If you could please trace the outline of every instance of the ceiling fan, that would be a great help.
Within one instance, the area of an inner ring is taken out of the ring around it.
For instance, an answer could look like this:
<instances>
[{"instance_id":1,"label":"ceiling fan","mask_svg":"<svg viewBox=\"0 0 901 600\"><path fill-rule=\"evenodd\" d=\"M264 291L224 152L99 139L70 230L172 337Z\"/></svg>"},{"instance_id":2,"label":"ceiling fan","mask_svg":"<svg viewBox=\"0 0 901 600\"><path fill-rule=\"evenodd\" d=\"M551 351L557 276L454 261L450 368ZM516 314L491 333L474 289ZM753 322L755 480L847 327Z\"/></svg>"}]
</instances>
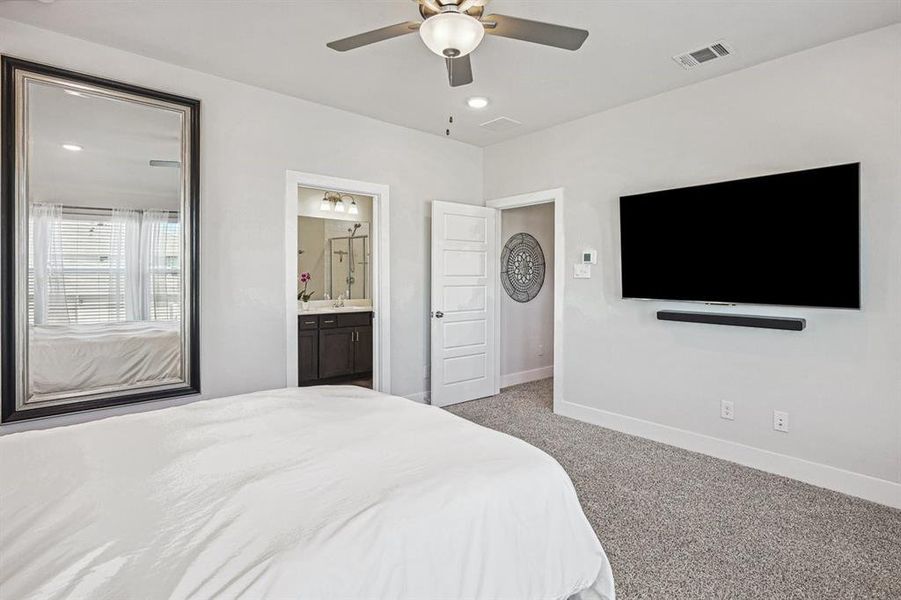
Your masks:
<instances>
[{"instance_id":1,"label":"ceiling fan","mask_svg":"<svg viewBox=\"0 0 901 600\"><path fill-rule=\"evenodd\" d=\"M485 5L490 0L412 0L417 3L423 22L407 21L327 43L328 47L342 52L418 31L422 40L431 51L445 58L450 86L455 87L472 83L473 79L469 54L479 45L485 33L574 51L580 48L589 34L586 30L497 14L484 15Z\"/></svg>"}]
</instances>

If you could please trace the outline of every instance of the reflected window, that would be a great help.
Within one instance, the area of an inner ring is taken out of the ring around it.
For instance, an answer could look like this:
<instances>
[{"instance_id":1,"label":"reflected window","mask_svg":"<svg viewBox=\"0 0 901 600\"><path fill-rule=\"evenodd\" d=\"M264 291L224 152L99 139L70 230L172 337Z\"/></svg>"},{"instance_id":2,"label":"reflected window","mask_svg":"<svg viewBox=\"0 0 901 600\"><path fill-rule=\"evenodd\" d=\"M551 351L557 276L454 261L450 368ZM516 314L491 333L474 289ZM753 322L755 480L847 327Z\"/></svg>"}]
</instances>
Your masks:
<instances>
[{"instance_id":1,"label":"reflected window","mask_svg":"<svg viewBox=\"0 0 901 600\"><path fill-rule=\"evenodd\" d=\"M28 315L30 325L62 325L107 323L122 321L179 320L181 313L181 293L180 226L177 212L157 210L103 209L43 204L34 204L29 222Z\"/></svg>"}]
</instances>

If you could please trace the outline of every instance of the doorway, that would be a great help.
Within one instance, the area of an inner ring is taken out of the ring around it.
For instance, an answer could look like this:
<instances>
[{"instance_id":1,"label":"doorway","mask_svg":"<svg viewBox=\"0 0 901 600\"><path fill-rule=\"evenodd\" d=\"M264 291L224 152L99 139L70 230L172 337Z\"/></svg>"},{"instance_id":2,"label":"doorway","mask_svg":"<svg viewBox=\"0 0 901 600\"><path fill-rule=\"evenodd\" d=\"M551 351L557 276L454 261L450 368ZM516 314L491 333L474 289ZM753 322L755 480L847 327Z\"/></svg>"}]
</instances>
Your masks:
<instances>
[{"instance_id":1,"label":"doorway","mask_svg":"<svg viewBox=\"0 0 901 600\"><path fill-rule=\"evenodd\" d=\"M497 302L496 336L502 349L497 355L495 370L497 374L497 394L502 387L552 377L554 412L563 400L564 380L563 342L564 336L564 316L563 303L565 286L564 188L555 188L548 190L488 200L485 206L501 211L497 223L498 262L505 244L518 226L527 226L530 219L525 212L517 216L514 211L527 207L544 208L548 213L537 212L531 218L539 220L543 230L534 236L541 245L545 259L545 278L543 286L534 299L525 304L540 303L517 312L507 301L513 301L498 281L501 302ZM515 323L526 323L528 316L534 309L546 329L548 311L553 315L550 332L524 333L529 339L522 340L523 335L514 329ZM525 351L506 350L510 343L525 343ZM545 219L552 215L553 226L549 230ZM505 336L505 325L510 326ZM505 229L505 220L509 227Z\"/></svg>"},{"instance_id":2,"label":"doorway","mask_svg":"<svg viewBox=\"0 0 901 600\"><path fill-rule=\"evenodd\" d=\"M497 394L502 387L525 377L537 379L553 375L554 405L556 410L564 388L563 349L564 241L564 196L562 187L544 191L490 200L484 207L436 201L432 203L431 278L431 403L442 406ZM523 371L511 371L505 385L502 378L501 345L507 343L502 339L501 304L506 293L501 284L499 263L504 244L502 224L503 211L544 204L553 204L553 238L547 241L552 266L544 274L552 280L552 287L545 292L552 301L553 318L552 333L544 338L541 359L551 358L552 369L546 364Z\"/></svg>"},{"instance_id":3,"label":"doorway","mask_svg":"<svg viewBox=\"0 0 901 600\"><path fill-rule=\"evenodd\" d=\"M390 321L388 263L388 186L318 175L289 171L286 178L286 383L287 387L339 383L352 384L390 393L390 361L388 335Z\"/></svg>"},{"instance_id":4,"label":"doorway","mask_svg":"<svg viewBox=\"0 0 901 600\"><path fill-rule=\"evenodd\" d=\"M372 389L372 246L371 239L373 197L301 186L298 188L297 245L298 357L298 386L349 384Z\"/></svg>"},{"instance_id":5,"label":"doorway","mask_svg":"<svg viewBox=\"0 0 901 600\"><path fill-rule=\"evenodd\" d=\"M507 387L553 377L554 287L554 203L543 203L501 210L499 215L501 234L499 241L501 249L499 261L501 290L499 294L500 314L499 352L500 356L500 389Z\"/></svg>"}]
</instances>

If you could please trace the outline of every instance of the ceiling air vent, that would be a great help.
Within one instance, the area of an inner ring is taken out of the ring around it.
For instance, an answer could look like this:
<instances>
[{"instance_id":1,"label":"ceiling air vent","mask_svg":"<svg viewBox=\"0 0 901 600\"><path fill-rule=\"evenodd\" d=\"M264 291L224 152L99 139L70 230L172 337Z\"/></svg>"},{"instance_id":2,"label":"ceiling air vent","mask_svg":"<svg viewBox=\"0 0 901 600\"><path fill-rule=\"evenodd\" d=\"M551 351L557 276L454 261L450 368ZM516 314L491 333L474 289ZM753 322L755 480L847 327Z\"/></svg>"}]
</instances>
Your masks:
<instances>
[{"instance_id":1,"label":"ceiling air vent","mask_svg":"<svg viewBox=\"0 0 901 600\"><path fill-rule=\"evenodd\" d=\"M480 127L496 132L501 132L511 130L523 124L515 119L513 119L506 117L500 117L481 124Z\"/></svg>"},{"instance_id":2,"label":"ceiling air vent","mask_svg":"<svg viewBox=\"0 0 901 600\"><path fill-rule=\"evenodd\" d=\"M673 56L674 61L687 70L693 69L701 64L733 54L733 50L731 46L724 41L717 41L709 46L689 52Z\"/></svg>"}]
</instances>

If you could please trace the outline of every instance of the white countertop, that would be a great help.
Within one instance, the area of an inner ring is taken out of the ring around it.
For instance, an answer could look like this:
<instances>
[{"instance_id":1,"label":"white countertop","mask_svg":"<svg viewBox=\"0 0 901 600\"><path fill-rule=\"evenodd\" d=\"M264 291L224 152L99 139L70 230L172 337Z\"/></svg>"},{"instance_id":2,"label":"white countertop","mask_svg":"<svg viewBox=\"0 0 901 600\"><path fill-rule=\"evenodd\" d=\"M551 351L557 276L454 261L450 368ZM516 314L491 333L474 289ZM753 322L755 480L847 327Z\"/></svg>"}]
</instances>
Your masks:
<instances>
[{"instance_id":1,"label":"white countertop","mask_svg":"<svg viewBox=\"0 0 901 600\"><path fill-rule=\"evenodd\" d=\"M372 312L372 306L347 306L341 307L319 306L317 307L311 307L307 310L302 310L298 308L297 316L326 314L347 313Z\"/></svg>"}]
</instances>

